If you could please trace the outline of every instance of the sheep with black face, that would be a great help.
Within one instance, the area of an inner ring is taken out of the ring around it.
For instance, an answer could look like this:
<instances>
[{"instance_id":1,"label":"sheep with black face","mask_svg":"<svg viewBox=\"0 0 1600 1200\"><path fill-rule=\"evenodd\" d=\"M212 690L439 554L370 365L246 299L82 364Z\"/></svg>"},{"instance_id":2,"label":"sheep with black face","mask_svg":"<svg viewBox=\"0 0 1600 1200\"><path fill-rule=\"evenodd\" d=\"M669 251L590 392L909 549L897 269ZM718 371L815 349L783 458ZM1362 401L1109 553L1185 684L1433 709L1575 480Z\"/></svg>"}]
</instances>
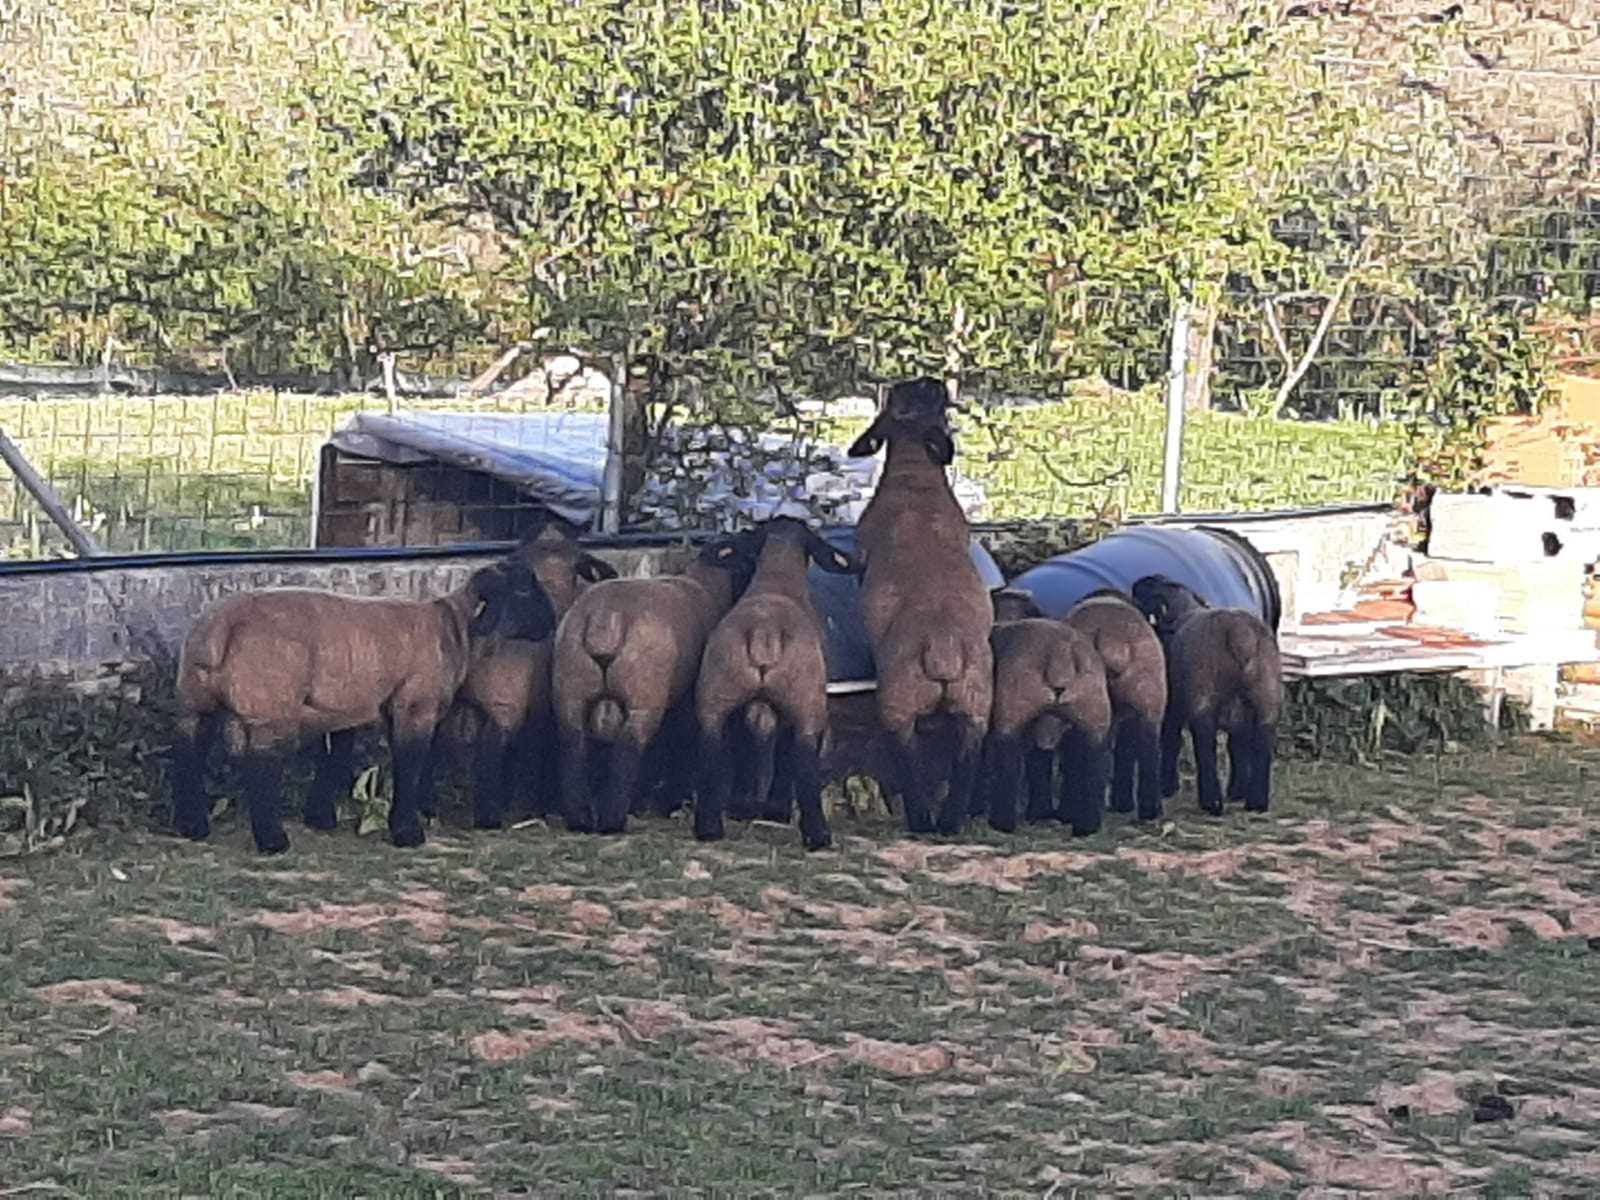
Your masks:
<instances>
[{"instance_id":1,"label":"sheep with black face","mask_svg":"<svg viewBox=\"0 0 1600 1200\"><path fill-rule=\"evenodd\" d=\"M727 798L735 783L748 785L747 801L734 815L759 814L787 823L797 803L803 843L808 850L829 846L832 837L822 809L820 763L828 723L827 676L823 625L811 601L806 579L809 561L832 573L859 573L854 557L832 546L795 517L776 517L757 527L750 539L758 558L750 585L707 640L696 686L696 709L703 749L703 783L695 808L695 834L705 841L722 837ZM752 779L735 780L735 762L748 763ZM729 753L737 744L745 753Z\"/></svg>"},{"instance_id":2,"label":"sheep with black face","mask_svg":"<svg viewBox=\"0 0 1600 1200\"><path fill-rule=\"evenodd\" d=\"M1163 792L1170 797L1178 792L1178 757L1184 728L1189 729L1195 758L1199 801L1203 810L1217 816L1224 811L1217 766L1217 737L1219 730L1228 734L1230 769L1227 797L1244 801L1247 811L1266 812L1270 802L1271 774L1283 694L1281 656L1274 633L1260 617L1244 609L1211 607L1188 587L1160 574L1142 577L1133 587L1134 600L1153 624L1166 649L1170 696L1162 731Z\"/></svg>"},{"instance_id":3,"label":"sheep with black face","mask_svg":"<svg viewBox=\"0 0 1600 1200\"><path fill-rule=\"evenodd\" d=\"M560 621L554 645L553 696L560 743L562 790L568 828L578 832L622 833L641 786L653 782L643 773L647 751L663 749L655 744L664 729L693 724L693 689L707 638L747 584L754 559L746 534L709 543L679 576L614 579L593 583ZM692 742L671 756L681 760L693 754ZM604 772L604 786L596 787L599 773Z\"/></svg>"},{"instance_id":4,"label":"sheep with black face","mask_svg":"<svg viewBox=\"0 0 1600 1200\"><path fill-rule=\"evenodd\" d=\"M994 594L995 623L991 635L995 664L994 698L988 739L989 781L988 818L994 829L1010 833L1017 826L1017 799L1026 762L1029 820L1043 820L1057 816L1069 823L1075 836L1091 834L1101 827L1104 785L1071 778L1072 771L1098 773L1113 718L1104 665L1088 636L1065 623L1045 618L1026 589L1004 588ZM1057 809L1054 773L1058 753L1063 761L1068 801Z\"/></svg>"},{"instance_id":5,"label":"sheep with black face","mask_svg":"<svg viewBox=\"0 0 1600 1200\"><path fill-rule=\"evenodd\" d=\"M945 472L956 452L948 420L949 392L941 380L920 378L891 386L879 415L847 451L853 457L869 456L888 446L877 487L858 523L857 553L864 565L862 594L863 616L876 666L879 723L893 748L908 830L919 834L935 831L933 808L941 784L947 789L937 822L939 832L960 833L967 816L990 718L994 681L990 631L993 619L989 591L970 556L970 529Z\"/></svg>"},{"instance_id":6,"label":"sheep with black face","mask_svg":"<svg viewBox=\"0 0 1600 1200\"><path fill-rule=\"evenodd\" d=\"M177 692L181 708L173 774L175 824L182 835L203 840L210 832L210 808L202 779L209 751L219 739L244 764L248 809L256 846L263 853L280 853L290 845L277 811L284 758L311 738L330 735L304 808L305 824L323 830L336 826L335 799L347 781L354 730L382 719L386 726L393 760L394 792L389 815L390 836L395 846L412 847L425 841L423 820L424 772L437 725L467 673L473 637L510 622L530 636L547 636L555 624L551 602L529 574L500 562L474 572L463 586L440 599L419 601L347 596L305 588L275 588L228 597L204 612L189 633L180 658Z\"/></svg>"},{"instance_id":7,"label":"sheep with black face","mask_svg":"<svg viewBox=\"0 0 1600 1200\"><path fill-rule=\"evenodd\" d=\"M533 812L543 816L556 783L554 765L556 738L552 702L553 627L530 629L517 607L505 606L507 620L476 641L466 677L439 729L439 745L450 752L458 767L470 759L474 783L474 822L478 828L500 828L514 789L531 793ZM560 518L546 518L527 531L507 561L509 568L528 572L550 600L558 623L588 585L617 577L616 569L580 547L573 528Z\"/></svg>"}]
</instances>

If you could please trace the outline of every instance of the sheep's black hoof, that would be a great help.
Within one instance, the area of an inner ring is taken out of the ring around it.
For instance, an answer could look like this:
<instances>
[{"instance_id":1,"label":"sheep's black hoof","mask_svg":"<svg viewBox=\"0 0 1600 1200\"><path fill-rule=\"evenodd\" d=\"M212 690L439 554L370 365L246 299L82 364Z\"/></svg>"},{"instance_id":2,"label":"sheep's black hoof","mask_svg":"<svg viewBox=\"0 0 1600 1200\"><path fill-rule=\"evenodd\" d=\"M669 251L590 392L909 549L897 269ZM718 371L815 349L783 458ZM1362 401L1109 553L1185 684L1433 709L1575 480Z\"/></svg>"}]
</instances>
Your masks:
<instances>
[{"instance_id":1,"label":"sheep's black hoof","mask_svg":"<svg viewBox=\"0 0 1600 1200\"><path fill-rule=\"evenodd\" d=\"M1246 811L1252 813L1265 813L1269 811L1268 802L1247 801L1245 805Z\"/></svg>"},{"instance_id":2,"label":"sheep's black hoof","mask_svg":"<svg viewBox=\"0 0 1600 1200\"><path fill-rule=\"evenodd\" d=\"M1016 832L1018 822L1013 818L997 818L991 815L988 819L990 827L995 831L1008 834Z\"/></svg>"},{"instance_id":3,"label":"sheep's black hoof","mask_svg":"<svg viewBox=\"0 0 1600 1200\"><path fill-rule=\"evenodd\" d=\"M1088 826L1073 824L1071 827L1071 837L1076 838L1087 837L1098 833L1100 830L1100 826Z\"/></svg>"},{"instance_id":4,"label":"sheep's black hoof","mask_svg":"<svg viewBox=\"0 0 1600 1200\"><path fill-rule=\"evenodd\" d=\"M482 814L476 814L474 818L474 827L479 830L501 830L505 827L503 818L497 815Z\"/></svg>"},{"instance_id":5,"label":"sheep's black hoof","mask_svg":"<svg viewBox=\"0 0 1600 1200\"><path fill-rule=\"evenodd\" d=\"M722 820L718 819L714 821L704 821L696 820L693 833L698 841L715 841L722 840L725 835L725 828Z\"/></svg>"},{"instance_id":6,"label":"sheep's black hoof","mask_svg":"<svg viewBox=\"0 0 1600 1200\"><path fill-rule=\"evenodd\" d=\"M1108 806L1111 811L1121 814L1129 814L1135 812L1135 804L1132 798L1117 797L1113 795Z\"/></svg>"},{"instance_id":7,"label":"sheep's black hoof","mask_svg":"<svg viewBox=\"0 0 1600 1200\"><path fill-rule=\"evenodd\" d=\"M203 816L193 819L181 819L175 823L175 829L179 836L194 841L203 841L209 837L210 829L209 818Z\"/></svg>"},{"instance_id":8,"label":"sheep's black hoof","mask_svg":"<svg viewBox=\"0 0 1600 1200\"><path fill-rule=\"evenodd\" d=\"M289 849L290 843L288 836L281 828L264 834L257 834L255 839L257 851L264 856L270 856L284 853Z\"/></svg>"},{"instance_id":9,"label":"sheep's black hoof","mask_svg":"<svg viewBox=\"0 0 1600 1200\"><path fill-rule=\"evenodd\" d=\"M623 816L620 820L608 820L596 822L595 833L604 836L616 836L625 834L627 830L627 817Z\"/></svg>"},{"instance_id":10,"label":"sheep's black hoof","mask_svg":"<svg viewBox=\"0 0 1600 1200\"><path fill-rule=\"evenodd\" d=\"M303 822L309 828L320 831L332 831L337 829L338 823L336 811L331 806L325 810L308 810L303 815Z\"/></svg>"},{"instance_id":11,"label":"sheep's black hoof","mask_svg":"<svg viewBox=\"0 0 1600 1200\"><path fill-rule=\"evenodd\" d=\"M399 848L413 848L424 844L426 837L425 829L421 821L417 820L399 826L391 830L391 840L393 845Z\"/></svg>"},{"instance_id":12,"label":"sheep's black hoof","mask_svg":"<svg viewBox=\"0 0 1600 1200\"><path fill-rule=\"evenodd\" d=\"M1200 801L1200 807L1202 811L1211 816L1220 817L1224 815L1224 807L1221 800L1209 803L1204 801Z\"/></svg>"},{"instance_id":13,"label":"sheep's black hoof","mask_svg":"<svg viewBox=\"0 0 1600 1200\"><path fill-rule=\"evenodd\" d=\"M833 843L830 831L825 830L820 833L803 837L803 843L804 849L809 852L824 850L831 848Z\"/></svg>"},{"instance_id":14,"label":"sheep's black hoof","mask_svg":"<svg viewBox=\"0 0 1600 1200\"><path fill-rule=\"evenodd\" d=\"M1153 807L1139 809L1138 820L1141 822L1149 822L1161 819L1163 815L1163 808L1159 803Z\"/></svg>"}]
</instances>

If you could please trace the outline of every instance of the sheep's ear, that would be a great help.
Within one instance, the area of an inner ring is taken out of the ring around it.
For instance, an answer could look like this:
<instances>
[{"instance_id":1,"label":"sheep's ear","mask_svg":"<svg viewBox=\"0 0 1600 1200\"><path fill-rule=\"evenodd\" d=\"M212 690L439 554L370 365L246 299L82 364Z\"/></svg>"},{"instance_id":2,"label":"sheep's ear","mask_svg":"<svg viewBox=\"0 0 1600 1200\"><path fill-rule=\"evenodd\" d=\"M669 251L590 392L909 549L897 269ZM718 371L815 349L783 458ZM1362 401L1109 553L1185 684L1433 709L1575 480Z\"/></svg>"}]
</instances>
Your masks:
<instances>
[{"instance_id":1,"label":"sheep's ear","mask_svg":"<svg viewBox=\"0 0 1600 1200\"><path fill-rule=\"evenodd\" d=\"M486 569L473 578L473 591L476 599L468 625L468 634L472 637L483 637L495 632L504 619L508 584L503 572Z\"/></svg>"},{"instance_id":2,"label":"sheep's ear","mask_svg":"<svg viewBox=\"0 0 1600 1200\"><path fill-rule=\"evenodd\" d=\"M861 574L864 570L864 565L854 556L830 544L819 535L812 533L808 536L807 549L812 561L824 571L840 574Z\"/></svg>"},{"instance_id":3,"label":"sheep's ear","mask_svg":"<svg viewBox=\"0 0 1600 1200\"><path fill-rule=\"evenodd\" d=\"M884 419L881 415L851 444L847 451L848 457L869 457L876 454L884 445L885 437L882 427Z\"/></svg>"},{"instance_id":4,"label":"sheep's ear","mask_svg":"<svg viewBox=\"0 0 1600 1200\"><path fill-rule=\"evenodd\" d=\"M953 462L955 455L955 447L953 438L946 430L931 428L921 434L922 441L932 461L941 466L946 466Z\"/></svg>"},{"instance_id":5,"label":"sheep's ear","mask_svg":"<svg viewBox=\"0 0 1600 1200\"><path fill-rule=\"evenodd\" d=\"M738 537L728 537L712 543L704 550L703 558L712 565L725 568L733 568L743 556L743 544Z\"/></svg>"},{"instance_id":6,"label":"sheep's ear","mask_svg":"<svg viewBox=\"0 0 1600 1200\"><path fill-rule=\"evenodd\" d=\"M578 577L590 583L596 583L604 580L617 578L618 572L612 565L593 555L585 554L576 559L575 572Z\"/></svg>"}]
</instances>

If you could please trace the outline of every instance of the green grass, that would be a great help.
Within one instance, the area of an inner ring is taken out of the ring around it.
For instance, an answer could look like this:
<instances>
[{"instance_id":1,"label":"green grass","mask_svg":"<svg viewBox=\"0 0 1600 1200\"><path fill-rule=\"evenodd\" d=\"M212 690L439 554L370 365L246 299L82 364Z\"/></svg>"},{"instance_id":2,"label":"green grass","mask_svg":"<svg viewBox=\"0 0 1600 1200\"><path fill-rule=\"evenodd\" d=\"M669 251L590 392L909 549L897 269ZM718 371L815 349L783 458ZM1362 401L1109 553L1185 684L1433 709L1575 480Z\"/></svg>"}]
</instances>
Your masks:
<instances>
[{"instance_id":1,"label":"green grass","mask_svg":"<svg viewBox=\"0 0 1600 1200\"><path fill-rule=\"evenodd\" d=\"M1269 816L1200 817L1188 783L1163 826L1137 829L1114 817L1100 836L1077 842L1046 828L1007 838L974 828L962 843L906 839L888 819L836 820L837 850L806 856L793 830L735 825L725 844L697 845L681 821L641 820L625 839L578 838L539 825L487 836L438 825L421 851L397 852L376 836L313 833L292 824L288 856L260 861L232 814L204 846L133 828L74 835L61 852L7 863L0 897L0 1178L43 1194L269 1196L686 1193L699 1195L1160 1193L1293 1195L1313 1187L1405 1193L1580 1194L1600 1188L1591 1135L1600 1107L1592 1063L1600 1044L1600 829L1578 792L1577 771L1600 764L1594 748L1526 739L1451 762L1436 784L1431 763L1388 759L1381 770L1284 761ZM1490 1091L1511 1101L1509 1121L1474 1121L1474 1107Z\"/></svg>"},{"instance_id":2,"label":"green grass","mask_svg":"<svg viewBox=\"0 0 1600 1200\"><path fill-rule=\"evenodd\" d=\"M0 401L0 423L59 492L114 550L295 546L309 543L312 486L319 447L353 412L386 406L378 396L241 392L197 397L99 397ZM965 418L957 468L982 482L990 496L991 519L1006 520L1098 511L1147 512L1158 509L1164 420L1162 404L1150 399L1078 393L1065 402ZM1190 512L1284 507L1344 500L1388 500L1401 467L1403 443L1397 430L1363 425L1254 421L1228 414L1202 413L1191 416L1186 433L1182 504ZM16 556L31 556L57 539L26 494L0 469L0 539ZM406 407L487 411L515 410L520 401L406 401ZM847 445L855 428L841 423L827 425L825 435Z\"/></svg>"}]
</instances>

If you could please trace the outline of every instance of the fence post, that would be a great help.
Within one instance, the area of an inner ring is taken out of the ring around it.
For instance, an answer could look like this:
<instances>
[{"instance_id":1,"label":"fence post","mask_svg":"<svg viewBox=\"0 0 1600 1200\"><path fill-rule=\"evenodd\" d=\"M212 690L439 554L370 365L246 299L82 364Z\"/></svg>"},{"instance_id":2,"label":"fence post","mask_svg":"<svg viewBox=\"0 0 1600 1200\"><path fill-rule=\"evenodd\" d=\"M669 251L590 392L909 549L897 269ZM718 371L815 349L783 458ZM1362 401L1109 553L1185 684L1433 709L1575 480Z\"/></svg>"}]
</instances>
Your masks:
<instances>
[{"instance_id":1,"label":"fence post","mask_svg":"<svg viewBox=\"0 0 1600 1200\"><path fill-rule=\"evenodd\" d=\"M1161 513L1176 514L1179 510L1185 405L1186 367L1189 331L1189 313L1187 303L1180 299L1174 305L1171 335L1161 501Z\"/></svg>"},{"instance_id":2,"label":"fence post","mask_svg":"<svg viewBox=\"0 0 1600 1200\"><path fill-rule=\"evenodd\" d=\"M602 481L602 500L600 518L600 532L608 534L620 533L622 515L627 409L628 365L626 355L620 352L611 354L610 371L611 381L606 452Z\"/></svg>"},{"instance_id":3,"label":"fence post","mask_svg":"<svg viewBox=\"0 0 1600 1200\"><path fill-rule=\"evenodd\" d=\"M4 461L16 478L57 526L80 557L90 557L100 554L99 548L91 536L74 521L58 495L45 479L38 474L19 448L4 431L0 429L0 460Z\"/></svg>"}]
</instances>

